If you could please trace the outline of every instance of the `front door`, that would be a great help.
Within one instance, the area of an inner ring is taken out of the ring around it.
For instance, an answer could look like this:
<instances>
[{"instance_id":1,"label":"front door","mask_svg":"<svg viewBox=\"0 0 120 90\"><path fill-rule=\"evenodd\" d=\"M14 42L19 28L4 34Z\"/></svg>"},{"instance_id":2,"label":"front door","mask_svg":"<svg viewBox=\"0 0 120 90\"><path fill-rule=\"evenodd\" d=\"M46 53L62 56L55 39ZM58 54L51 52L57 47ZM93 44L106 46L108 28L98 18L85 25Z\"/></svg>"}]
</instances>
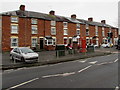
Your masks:
<instances>
[{"instance_id":1,"label":"front door","mask_svg":"<svg viewBox=\"0 0 120 90\"><path fill-rule=\"evenodd\" d=\"M40 38L40 49L43 49L43 38Z\"/></svg>"}]
</instances>

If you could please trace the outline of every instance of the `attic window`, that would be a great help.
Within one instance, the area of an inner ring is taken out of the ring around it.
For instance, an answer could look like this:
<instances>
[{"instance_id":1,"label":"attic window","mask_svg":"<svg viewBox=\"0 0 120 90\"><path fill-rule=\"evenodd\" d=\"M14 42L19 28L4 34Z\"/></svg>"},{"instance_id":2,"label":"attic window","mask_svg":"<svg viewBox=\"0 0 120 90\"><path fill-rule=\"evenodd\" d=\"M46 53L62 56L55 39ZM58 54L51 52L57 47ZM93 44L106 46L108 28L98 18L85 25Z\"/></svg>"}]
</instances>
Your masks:
<instances>
[{"instance_id":1,"label":"attic window","mask_svg":"<svg viewBox=\"0 0 120 90\"><path fill-rule=\"evenodd\" d=\"M16 16L11 16L11 22L19 23L18 22L18 17Z\"/></svg>"}]
</instances>

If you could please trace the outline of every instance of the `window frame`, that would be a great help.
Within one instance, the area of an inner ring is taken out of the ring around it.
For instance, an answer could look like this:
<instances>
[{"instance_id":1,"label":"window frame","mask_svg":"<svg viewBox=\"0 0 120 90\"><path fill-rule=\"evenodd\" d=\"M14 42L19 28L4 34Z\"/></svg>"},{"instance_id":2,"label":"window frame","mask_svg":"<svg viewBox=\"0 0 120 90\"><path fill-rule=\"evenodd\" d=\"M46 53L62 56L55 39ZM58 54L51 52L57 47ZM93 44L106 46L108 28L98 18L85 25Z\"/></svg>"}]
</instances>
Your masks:
<instances>
[{"instance_id":1,"label":"window frame","mask_svg":"<svg viewBox=\"0 0 120 90\"><path fill-rule=\"evenodd\" d=\"M51 35L56 35L56 27L51 27ZM53 31L53 29L54 29L54 30Z\"/></svg>"},{"instance_id":2,"label":"window frame","mask_svg":"<svg viewBox=\"0 0 120 90\"><path fill-rule=\"evenodd\" d=\"M56 21L52 20L51 21L51 26L56 26Z\"/></svg>"},{"instance_id":3,"label":"window frame","mask_svg":"<svg viewBox=\"0 0 120 90\"><path fill-rule=\"evenodd\" d=\"M66 28L68 27L68 22L63 22L63 27Z\"/></svg>"},{"instance_id":4,"label":"window frame","mask_svg":"<svg viewBox=\"0 0 120 90\"><path fill-rule=\"evenodd\" d=\"M35 38L31 38L31 47L36 47L36 46L38 43L37 39L38 41L37 37ZM33 39L36 39L36 42L34 44Z\"/></svg>"},{"instance_id":5,"label":"window frame","mask_svg":"<svg viewBox=\"0 0 120 90\"><path fill-rule=\"evenodd\" d=\"M11 22L14 23L18 23L19 20L17 16L11 16Z\"/></svg>"},{"instance_id":6,"label":"window frame","mask_svg":"<svg viewBox=\"0 0 120 90\"><path fill-rule=\"evenodd\" d=\"M11 37L11 45L10 44L11 48L15 48L18 47L18 37ZM14 41L12 39L16 39L16 42L12 42ZM12 45L15 44L17 45Z\"/></svg>"},{"instance_id":7,"label":"window frame","mask_svg":"<svg viewBox=\"0 0 120 90\"><path fill-rule=\"evenodd\" d=\"M31 25L31 33L34 34L38 34L38 29L37 25ZM34 30L33 28L34 26Z\"/></svg>"},{"instance_id":8,"label":"window frame","mask_svg":"<svg viewBox=\"0 0 120 90\"><path fill-rule=\"evenodd\" d=\"M63 31L64 29L64 35L68 35L68 28L64 28Z\"/></svg>"},{"instance_id":9,"label":"window frame","mask_svg":"<svg viewBox=\"0 0 120 90\"><path fill-rule=\"evenodd\" d=\"M18 34L18 30L18 24L11 24L11 34ZM17 28L15 29L13 29L13 26L16 26ZM17 30L16 31L16 32L13 31Z\"/></svg>"},{"instance_id":10,"label":"window frame","mask_svg":"<svg viewBox=\"0 0 120 90\"><path fill-rule=\"evenodd\" d=\"M31 24L38 24L38 20L37 19L33 19L32 17L31 22Z\"/></svg>"}]
</instances>

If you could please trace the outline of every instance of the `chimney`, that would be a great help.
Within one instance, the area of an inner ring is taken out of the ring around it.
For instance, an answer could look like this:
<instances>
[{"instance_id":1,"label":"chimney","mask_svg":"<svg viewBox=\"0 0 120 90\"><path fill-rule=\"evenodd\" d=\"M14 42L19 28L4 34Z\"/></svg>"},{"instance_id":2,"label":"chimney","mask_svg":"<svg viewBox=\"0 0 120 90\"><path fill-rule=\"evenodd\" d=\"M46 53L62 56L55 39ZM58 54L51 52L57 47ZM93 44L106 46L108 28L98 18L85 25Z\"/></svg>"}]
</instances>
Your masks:
<instances>
[{"instance_id":1,"label":"chimney","mask_svg":"<svg viewBox=\"0 0 120 90\"><path fill-rule=\"evenodd\" d=\"M25 11L25 5L20 5L19 10L24 11Z\"/></svg>"},{"instance_id":2,"label":"chimney","mask_svg":"<svg viewBox=\"0 0 120 90\"><path fill-rule=\"evenodd\" d=\"M106 20L101 20L101 23L106 24Z\"/></svg>"},{"instance_id":3,"label":"chimney","mask_svg":"<svg viewBox=\"0 0 120 90\"><path fill-rule=\"evenodd\" d=\"M76 19L76 14L72 14L71 17L72 19Z\"/></svg>"},{"instance_id":4,"label":"chimney","mask_svg":"<svg viewBox=\"0 0 120 90\"><path fill-rule=\"evenodd\" d=\"M52 10L48 13L51 15L55 15L55 11Z\"/></svg>"},{"instance_id":5,"label":"chimney","mask_svg":"<svg viewBox=\"0 0 120 90\"><path fill-rule=\"evenodd\" d=\"M91 21L89 22L93 21L93 19L91 16L89 19L88 17L88 21Z\"/></svg>"}]
</instances>

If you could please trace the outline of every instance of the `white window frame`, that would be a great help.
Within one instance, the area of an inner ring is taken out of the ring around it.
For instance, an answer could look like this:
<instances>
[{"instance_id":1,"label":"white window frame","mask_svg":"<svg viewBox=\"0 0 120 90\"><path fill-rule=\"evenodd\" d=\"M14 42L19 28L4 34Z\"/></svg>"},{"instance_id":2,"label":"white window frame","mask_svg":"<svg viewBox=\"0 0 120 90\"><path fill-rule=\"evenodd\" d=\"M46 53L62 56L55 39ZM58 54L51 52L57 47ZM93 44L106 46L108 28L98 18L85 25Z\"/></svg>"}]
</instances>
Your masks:
<instances>
[{"instance_id":1,"label":"white window frame","mask_svg":"<svg viewBox=\"0 0 120 90\"><path fill-rule=\"evenodd\" d=\"M45 45L53 45L53 39L46 39L45 37Z\"/></svg>"},{"instance_id":2,"label":"white window frame","mask_svg":"<svg viewBox=\"0 0 120 90\"><path fill-rule=\"evenodd\" d=\"M31 24L37 24L38 23L37 19L33 19L32 17L31 22Z\"/></svg>"},{"instance_id":3,"label":"white window frame","mask_svg":"<svg viewBox=\"0 0 120 90\"><path fill-rule=\"evenodd\" d=\"M11 16L11 22L16 23L18 23L18 17L16 16Z\"/></svg>"},{"instance_id":4,"label":"white window frame","mask_svg":"<svg viewBox=\"0 0 120 90\"><path fill-rule=\"evenodd\" d=\"M89 29L86 29L86 36L89 36ZM87 30L88 30L88 31L87 32Z\"/></svg>"},{"instance_id":5,"label":"white window frame","mask_svg":"<svg viewBox=\"0 0 120 90\"><path fill-rule=\"evenodd\" d=\"M98 35L98 26L95 26L95 33L97 37Z\"/></svg>"},{"instance_id":6,"label":"white window frame","mask_svg":"<svg viewBox=\"0 0 120 90\"><path fill-rule=\"evenodd\" d=\"M87 23L86 25L86 29L89 29L89 25Z\"/></svg>"},{"instance_id":7,"label":"white window frame","mask_svg":"<svg viewBox=\"0 0 120 90\"><path fill-rule=\"evenodd\" d=\"M18 34L18 24L11 24L11 34ZM15 27L17 28L12 28Z\"/></svg>"},{"instance_id":8,"label":"white window frame","mask_svg":"<svg viewBox=\"0 0 120 90\"><path fill-rule=\"evenodd\" d=\"M38 41L37 37L35 37L33 38L32 36L31 41L31 47L36 47L36 46L38 42L37 39ZM33 39L35 40L37 41L33 41Z\"/></svg>"},{"instance_id":9,"label":"white window frame","mask_svg":"<svg viewBox=\"0 0 120 90\"><path fill-rule=\"evenodd\" d=\"M66 28L68 27L68 22L63 22L63 27Z\"/></svg>"},{"instance_id":10,"label":"white window frame","mask_svg":"<svg viewBox=\"0 0 120 90\"><path fill-rule=\"evenodd\" d=\"M56 26L56 21L51 21L51 26Z\"/></svg>"},{"instance_id":11,"label":"white window frame","mask_svg":"<svg viewBox=\"0 0 120 90\"><path fill-rule=\"evenodd\" d=\"M19 47L18 46L18 37L11 37L11 48ZM16 42L13 42L13 39L16 39ZM12 44L17 44L15 46Z\"/></svg>"},{"instance_id":12,"label":"white window frame","mask_svg":"<svg viewBox=\"0 0 120 90\"><path fill-rule=\"evenodd\" d=\"M51 27L51 35L56 35L56 27Z\"/></svg>"},{"instance_id":13,"label":"white window frame","mask_svg":"<svg viewBox=\"0 0 120 90\"><path fill-rule=\"evenodd\" d=\"M64 28L63 31L64 29L64 35L68 35L68 28Z\"/></svg>"},{"instance_id":14,"label":"white window frame","mask_svg":"<svg viewBox=\"0 0 120 90\"><path fill-rule=\"evenodd\" d=\"M37 25L31 25L31 28L32 34L37 34L38 32L38 30Z\"/></svg>"},{"instance_id":15,"label":"white window frame","mask_svg":"<svg viewBox=\"0 0 120 90\"><path fill-rule=\"evenodd\" d=\"M80 29L76 29L76 35L80 35Z\"/></svg>"},{"instance_id":16,"label":"white window frame","mask_svg":"<svg viewBox=\"0 0 120 90\"><path fill-rule=\"evenodd\" d=\"M77 30L78 29L80 29L80 24L78 22L76 25Z\"/></svg>"}]
</instances>

